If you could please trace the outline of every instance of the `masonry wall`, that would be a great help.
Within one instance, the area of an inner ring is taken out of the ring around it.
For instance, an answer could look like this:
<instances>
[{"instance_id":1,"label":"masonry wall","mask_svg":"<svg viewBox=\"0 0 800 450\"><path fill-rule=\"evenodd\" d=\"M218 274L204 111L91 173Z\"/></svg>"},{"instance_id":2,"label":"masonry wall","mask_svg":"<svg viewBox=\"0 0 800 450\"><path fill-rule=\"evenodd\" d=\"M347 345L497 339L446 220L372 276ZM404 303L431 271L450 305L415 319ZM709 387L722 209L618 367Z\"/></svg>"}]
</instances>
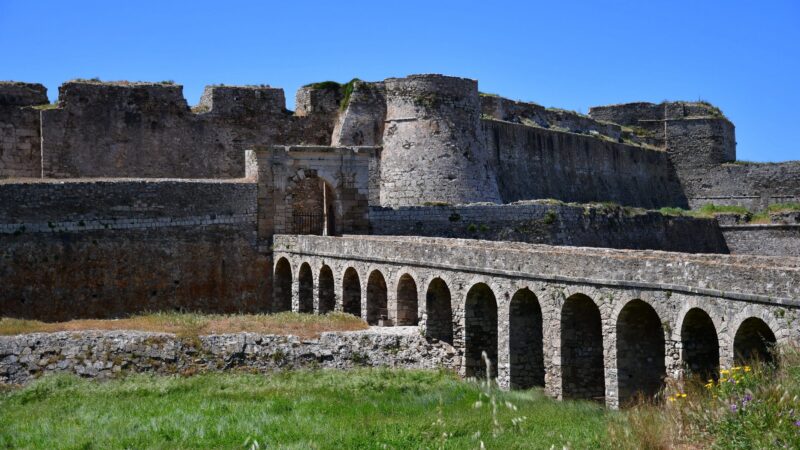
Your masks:
<instances>
[{"instance_id":1,"label":"masonry wall","mask_svg":"<svg viewBox=\"0 0 800 450\"><path fill-rule=\"evenodd\" d=\"M684 176L683 181L688 193L691 207L698 207L708 203L743 206L752 211L759 211L771 204L784 203L800 203L800 161L779 163L727 163L710 168L703 173L695 172Z\"/></svg>"},{"instance_id":2,"label":"masonry wall","mask_svg":"<svg viewBox=\"0 0 800 450\"><path fill-rule=\"evenodd\" d=\"M370 213L373 234L442 237L524 242L557 245L677 251L691 253L728 253L725 243L715 220L664 216L658 213L599 205L589 206L554 205L543 202L526 202L506 205L476 205L452 207L412 207L391 209L373 208Z\"/></svg>"},{"instance_id":3,"label":"masonry wall","mask_svg":"<svg viewBox=\"0 0 800 450\"><path fill-rule=\"evenodd\" d=\"M8 82L0 82L0 178L35 177L41 177L41 167L40 128L39 111L30 106L43 105L48 103L45 86L39 84Z\"/></svg>"},{"instance_id":4,"label":"masonry wall","mask_svg":"<svg viewBox=\"0 0 800 450\"><path fill-rule=\"evenodd\" d=\"M182 87L178 85L153 83L109 83L74 81L63 84L59 90L58 108L42 111L42 160L44 178L108 177L238 178L244 176L244 150L254 146L281 143L303 143L328 145L338 109L328 97L339 94L324 92L311 94L307 88L299 94L303 114L294 115L285 109L284 90L265 86L232 87L228 86L207 87L199 105L191 112L182 94Z\"/></svg>"},{"instance_id":5,"label":"masonry wall","mask_svg":"<svg viewBox=\"0 0 800 450\"><path fill-rule=\"evenodd\" d=\"M665 206L686 206L686 201L666 153L582 135L492 120L481 120L488 153L492 155L502 200L507 203L520 200L552 198L569 202L613 201L624 205L654 208Z\"/></svg>"},{"instance_id":6,"label":"masonry wall","mask_svg":"<svg viewBox=\"0 0 800 450\"><path fill-rule=\"evenodd\" d=\"M249 182L194 182L138 180L86 181L76 182L0 183L0 287L0 315L48 320L62 320L91 317L102 318L116 317L138 312L160 310L201 310L209 312L266 311L269 307L271 287L269 275L271 264L268 256L259 252L256 240L256 184Z\"/></svg>"},{"instance_id":7,"label":"masonry wall","mask_svg":"<svg viewBox=\"0 0 800 450\"><path fill-rule=\"evenodd\" d=\"M732 225L720 227L726 243L732 254L745 254L775 256L786 256L795 257L800 254L800 224L755 224L753 225Z\"/></svg>"}]
</instances>

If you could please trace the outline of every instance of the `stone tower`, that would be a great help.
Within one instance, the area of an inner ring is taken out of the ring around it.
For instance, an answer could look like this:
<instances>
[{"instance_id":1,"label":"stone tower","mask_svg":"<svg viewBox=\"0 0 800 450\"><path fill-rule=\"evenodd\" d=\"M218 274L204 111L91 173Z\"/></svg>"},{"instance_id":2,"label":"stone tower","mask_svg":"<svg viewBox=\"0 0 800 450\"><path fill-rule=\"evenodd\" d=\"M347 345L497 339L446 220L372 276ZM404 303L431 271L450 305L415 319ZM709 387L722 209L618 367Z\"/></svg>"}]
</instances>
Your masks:
<instances>
[{"instance_id":1,"label":"stone tower","mask_svg":"<svg viewBox=\"0 0 800 450\"><path fill-rule=\"evenodd\" d=\"M500 202L495 170L486 151L480 125L480 102L476 80L436 75L413 75L406 78L386 79L385 84L387 109L382 152L380 202L383 207L412 206L435 203L459 204L477 202Z\"/></svg>"}]
</instances>

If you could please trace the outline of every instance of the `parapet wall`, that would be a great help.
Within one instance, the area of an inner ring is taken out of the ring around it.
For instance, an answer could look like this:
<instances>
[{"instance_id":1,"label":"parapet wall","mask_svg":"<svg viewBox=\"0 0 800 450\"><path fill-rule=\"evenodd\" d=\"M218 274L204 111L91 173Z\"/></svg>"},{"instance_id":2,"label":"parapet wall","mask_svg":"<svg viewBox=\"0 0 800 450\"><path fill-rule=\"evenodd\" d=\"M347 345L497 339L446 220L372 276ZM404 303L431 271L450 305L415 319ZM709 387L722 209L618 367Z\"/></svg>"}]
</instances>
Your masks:
<instances>
[{"instance_id":1,"label":"parapet wall","mask_svg":"<svg viewBox=\"0 0 800 450\"><path fill-rule=\"evenodd\" d=\"M182 309L212 312L268 311L271 286L269 276L270 259L258 251L255 207L258 187L252 182L123 180L83 180L60 182L0 183L0 284L0 315L45 320L63 320L88 317L109 318L145 311Z\"/></svg>"},{"instance_id":2,"label":"parapet wall","mask_svg":"<svg viewBox=\"0 0 800 450\"><path fill-rule=\"evenodd\" d=\"M393 209L375 208L369 211L373 234L465 238L499 241L512 241L554 245L661 250L695 253L728 253L727 247L715 220L665 216L655 212L646 212L610 206L548 204L544 202L527 202L519 204L499 205L472 205L445 207L409 207Z\"/></svg>"},{"instance_id":3,"label":"parapet wall","mask_svg":"<svg viewBox=\"0 0 800 450\"><path fill-rule=\"evenodd\" d=\"M0 178L35 178L41 176L41 143L39 111L30 106L44 105L48 103L45 86L39 84L8 82L0 82Z\"/></svg>"},{"instance_id":4,"label":"parapet wall","mask_svg":"<svg viewBox=\"0 0 800 450\"><path fill-rule=\"evenodd\" d=\"M493 120L481 120L487 151L492 156L502 200L507 203L522 200L552 198L568 202L587 202L610 201L625 205L652 208L667 206L686 206L687 202L681 191L681 187L665 152L614 142L585 135L563 132Z\"/></svg>"}]
</instances>

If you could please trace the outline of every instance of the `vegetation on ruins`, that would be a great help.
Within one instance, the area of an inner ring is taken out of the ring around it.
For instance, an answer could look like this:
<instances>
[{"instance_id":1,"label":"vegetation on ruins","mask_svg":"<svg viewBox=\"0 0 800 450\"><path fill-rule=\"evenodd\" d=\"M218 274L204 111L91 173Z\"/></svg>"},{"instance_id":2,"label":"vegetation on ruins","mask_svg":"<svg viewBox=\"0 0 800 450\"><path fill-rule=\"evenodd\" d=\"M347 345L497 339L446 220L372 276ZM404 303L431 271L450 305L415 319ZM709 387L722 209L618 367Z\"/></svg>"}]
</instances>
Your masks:
<instances>
[{"instance_id":1,"label":"vegetation on ruins","mask_svg":"<svg viewBox=\"0 0 800 450\"><path fill-rule=\"evenodd\" d=\"M91 330L130 330L174 333L182 337L195 337L201 335L246 332L286 335L290 334L305 338L317 337L320 333L330 331L348 331L366 329L368 325L360 318L349 314L334 312L321 315L284 312L273 314L239 314L229 315L171 312L158 312L134 315L127 318L110 320L92 319L74 320L66 322L46 322L9 318L0 318L0 335L13 335L38 332L76 331Z\"/></svg>"}]
</instances>

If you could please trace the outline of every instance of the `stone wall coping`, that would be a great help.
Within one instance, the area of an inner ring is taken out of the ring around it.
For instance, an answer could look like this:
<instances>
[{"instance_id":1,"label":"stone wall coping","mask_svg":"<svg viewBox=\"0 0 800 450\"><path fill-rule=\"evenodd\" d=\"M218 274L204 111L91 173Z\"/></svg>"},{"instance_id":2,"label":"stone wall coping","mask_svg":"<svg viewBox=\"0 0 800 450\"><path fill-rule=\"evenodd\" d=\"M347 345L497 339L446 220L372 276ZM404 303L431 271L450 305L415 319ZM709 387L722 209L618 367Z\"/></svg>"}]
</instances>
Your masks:
<instances>
[{"instance_id":1,"label":"stone wall coping","mask_svg":"<svg viewBox=\"0 0 800 450\"><path fill-rule=\"evenodd\" d=\"M383 147L377 146L344 146L338 147L332 146L310 145L275 145L266 147L266 150L275 152L298 153L340 153L343 151L350 151L355 154L362 154L368 156L372 156ZM255 149L258 150L265 150L263 149Z\"/></svg>"}]
</instances>

